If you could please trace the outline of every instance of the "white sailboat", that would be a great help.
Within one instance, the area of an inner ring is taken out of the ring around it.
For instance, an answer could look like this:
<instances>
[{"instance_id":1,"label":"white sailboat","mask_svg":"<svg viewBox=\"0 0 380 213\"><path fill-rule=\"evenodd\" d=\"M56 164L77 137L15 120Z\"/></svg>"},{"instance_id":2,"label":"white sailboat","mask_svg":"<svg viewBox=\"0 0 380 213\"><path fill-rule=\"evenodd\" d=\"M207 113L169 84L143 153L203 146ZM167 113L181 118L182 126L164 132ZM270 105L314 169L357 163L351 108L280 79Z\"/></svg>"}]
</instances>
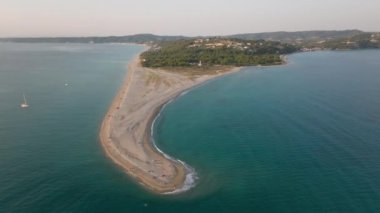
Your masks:
<instances>
[{"instance_id":1,"label":"white sailboat","mask_svg":"<svg viewBox=\"0 0 380 213\"><path fill-rule=\"evenodd\" d=\"M28 108L29 106L26 99L25 94L23 94L24 102L23 101L20 105L21 108Z\"/></svg>"}]
</instances>

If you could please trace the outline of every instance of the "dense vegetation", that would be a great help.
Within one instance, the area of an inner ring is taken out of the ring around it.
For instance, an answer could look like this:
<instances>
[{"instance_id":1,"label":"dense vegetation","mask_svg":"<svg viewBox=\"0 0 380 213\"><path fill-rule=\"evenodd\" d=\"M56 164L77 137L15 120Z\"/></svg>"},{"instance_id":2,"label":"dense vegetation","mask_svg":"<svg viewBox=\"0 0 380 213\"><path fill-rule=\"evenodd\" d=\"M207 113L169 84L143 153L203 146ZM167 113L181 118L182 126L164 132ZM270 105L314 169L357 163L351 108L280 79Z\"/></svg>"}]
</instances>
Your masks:
<instances>
[{"instance_id":1,"label":"dense vegetation","mask_svg":"<svg viewBox=\"0 0 380 213\"><path fill-rule=\"evenodd\" d=\"M266 65L281 64L282 62L281 54L286 54L298 51L295 46L278 42L258 40L260 41L250 41L234 39L212 38L210 39L196 39L167 42L163 42L144 53L141 56L143 60L143 66L150 67L162 67L185 66L201 66L224 65L244 66L251 65Z\"/></svg>"}]
</instances>

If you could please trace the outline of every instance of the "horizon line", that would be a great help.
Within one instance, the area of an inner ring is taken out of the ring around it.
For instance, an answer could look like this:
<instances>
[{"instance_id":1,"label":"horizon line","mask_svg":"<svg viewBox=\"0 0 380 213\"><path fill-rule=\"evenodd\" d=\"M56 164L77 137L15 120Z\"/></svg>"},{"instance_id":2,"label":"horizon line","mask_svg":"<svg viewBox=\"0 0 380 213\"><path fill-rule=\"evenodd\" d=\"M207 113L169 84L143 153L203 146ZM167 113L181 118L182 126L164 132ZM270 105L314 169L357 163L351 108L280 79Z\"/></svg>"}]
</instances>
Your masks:
<instances>
[{"instance_id":1,"label":"horizon line","mask_svg":"<svg viewBox=\"0 0 380 213\"><path fill-rule=\"evenodd\" d=\"M80 38L99 37L122 37L129 36L150 35L157 36L178 37L187 37L191 38L198 37L221 37L237 35L246 34L257 34L274 33L278 33L283 32L287 33L308 32L322 32L337 31L335 32L344 31L359 31L365 33L376 33L380 32L380 31L365 31L358 29L338 29L334 30L299 30L291 31L283 30L275 31L253 32L235 33L231 34L213 35L198 35L190 36L192 35L170 34L165 34L143 33L135 33L131 34L115 35L90 35L86 36L82 35L62 36L14 36L0 37L0 39L22 38Z\"/></svg>"}]
</instances>

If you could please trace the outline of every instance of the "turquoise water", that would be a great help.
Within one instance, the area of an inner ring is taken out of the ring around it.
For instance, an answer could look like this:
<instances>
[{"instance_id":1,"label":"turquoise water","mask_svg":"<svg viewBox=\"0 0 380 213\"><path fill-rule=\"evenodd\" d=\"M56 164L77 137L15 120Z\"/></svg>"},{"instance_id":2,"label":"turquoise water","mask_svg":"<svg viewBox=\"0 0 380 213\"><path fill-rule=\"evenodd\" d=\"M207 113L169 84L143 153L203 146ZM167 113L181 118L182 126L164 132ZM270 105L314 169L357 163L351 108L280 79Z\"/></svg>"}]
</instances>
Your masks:
<instances>
[{"instance_id":1,"label":"turquoise water","mask_svg":"<svg viewBox=\"0 0 380 213\"><path fill-rule=\"evenodd\" d=\"M296 54L289 57L290 63L285 66L265 68L245 68L242 72L217 79L193 90L168 105L162 112L155 125L155 137L157 145L167 153L186 162L195 168L199 178L196 187L184 194L173 196L160 196L149 193L134 182L104 156L98 140L98 131L101 120L125 74L126 63L143 50L141 46L126 45L44 44L0 44L0 212L274 212L380 212L380 60L380 51L322 52ZM25 110L18 108L24 91L32 107Z\"/></svg>"}]
</instances>

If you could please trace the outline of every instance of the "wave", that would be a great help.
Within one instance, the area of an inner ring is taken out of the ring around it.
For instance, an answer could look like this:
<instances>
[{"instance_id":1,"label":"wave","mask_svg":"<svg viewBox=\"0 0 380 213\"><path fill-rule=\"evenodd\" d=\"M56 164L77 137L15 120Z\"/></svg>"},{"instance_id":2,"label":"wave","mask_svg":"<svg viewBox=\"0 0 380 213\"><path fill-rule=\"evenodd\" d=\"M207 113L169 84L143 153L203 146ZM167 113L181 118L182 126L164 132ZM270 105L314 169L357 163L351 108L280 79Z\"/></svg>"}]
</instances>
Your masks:
<instances>
[{"instance_id":1,"label":"wave","mask_svg":"<svg viewBox=\"0 0 380 213\"><path fill-rule=\"evenodd\" d=\"M167 194L176 194L184 192L189 190L195 186L198 179L198 176L194 168L193 168L184 162L178 159L177 159L185 168L187 173L186 176L184 183L182 187L171 192L164 193Z\"/></svg>"}]
</instances>

